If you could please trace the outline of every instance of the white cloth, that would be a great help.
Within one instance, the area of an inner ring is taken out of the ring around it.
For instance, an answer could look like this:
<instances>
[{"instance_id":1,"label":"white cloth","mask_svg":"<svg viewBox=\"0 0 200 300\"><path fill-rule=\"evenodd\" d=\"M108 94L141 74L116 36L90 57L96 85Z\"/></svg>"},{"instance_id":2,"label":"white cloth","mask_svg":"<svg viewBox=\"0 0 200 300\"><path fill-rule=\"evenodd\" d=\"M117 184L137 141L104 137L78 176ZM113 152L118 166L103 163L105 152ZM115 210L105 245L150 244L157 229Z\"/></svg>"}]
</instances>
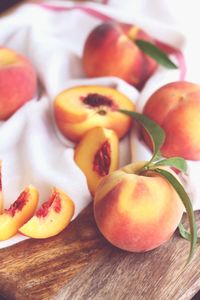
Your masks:
<instances>
[{"instance_id":1,"label":"white cloth","mask_svg":"<svg viewBox=\"0 0 200 300\"><path fill-rule=\"evenodd\" d=\"M91 199L84 176L73 160L73 144L61 136L54 123L51 107L52 102L57 94L66 88L77 85L92 84L113 85L136 102L140 111L148 96L156 89L165 83L179 79L180 71L169 71L160 67L154 76L148 81L140 95L136 89L115 77L107 77L95 79L86 79L82 68L81 59L84 42L89 32L105 18L104 14L123 22L137 24L158 39L180 49L184 48L189 35L181 34L180 26L185 31L181 22L176 16L172 8L180 1L164 1L152 0L150 5L148 0L123 0L123 8L117 0L110 0L107 5L94 3L75 4L69 1L43 1L44 6L37 4L24 4L10 15L3 17L0 21L0 45L9 47L26 56L31 60L37 72L42 88L42 92L38 90L38 96L20 109L7 121L0 124L0 158L3 162L2 172L3 190L6 208L14 201L27 184L33 184L39 190L41 203L46 199L54 185L62 189L74 200L76 208L74 218L88 204ZM143 145L131 137L131 147L127 136L120 145L121 160L119 164L123 165L131 161L131 152L134 160L149 158L150 153ZM199 198L200 190L197 183L199 168L199 163L190 163L191 168L190 181L194 182L193 197L195 201ZM0 242L0 249L23 240L24 236L18 235L8 241ZM188 73L193 81L198 80L196 69L192 68ZM192 46L187 46L185 51L188 58L194 46L195 39ZM177 18L179 23L174 23ZM168 26L171 21L173 26ZM53 6L55 10L47 6ZM194 208L200 208L199 204Z\"/></svg>"}]
</instances>

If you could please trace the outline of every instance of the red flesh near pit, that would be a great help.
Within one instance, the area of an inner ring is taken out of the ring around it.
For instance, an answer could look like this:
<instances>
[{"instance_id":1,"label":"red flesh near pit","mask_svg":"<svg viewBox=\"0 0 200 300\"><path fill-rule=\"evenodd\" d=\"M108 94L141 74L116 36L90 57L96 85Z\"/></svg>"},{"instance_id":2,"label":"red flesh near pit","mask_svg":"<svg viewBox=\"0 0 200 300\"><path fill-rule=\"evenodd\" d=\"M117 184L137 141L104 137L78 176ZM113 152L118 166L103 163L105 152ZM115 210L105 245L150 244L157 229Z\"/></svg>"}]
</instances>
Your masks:
<instances>
[{"instance_id":1,"label":"red flesh near pit","mask_svg":"<svg viewBox=\"0 0 200 300\"><path fill-rule=\"evenodd\" d=\"M84 104L88 105L90 107L98 107L105 106L111 108L113 110L117 110L118 108L118 107L110 98L103 95L101 95L97 93L89 93L87 96L83 97L81 97L81 101L82 100Z\"/></svg>"},{"instance_id":2,"label":"red flesh near pit","mask_svg":"<svg viewBox=\"0 0 200 300\"><path fill-rule=\"evenodd\" d=\"M5 209L5 213L7 213L11 215L13 218L16 213L17 212L22 211L23 208L27 202L29 197L29 195L28 191L23 191L15 202L11 205L9 209Z\"/></svg>"},{"instance_id":3,"label":"red flesh near pit","mask_svg":"<svg viewBox=\"0 0 200 300\"><path fill-rule=\"evenodd\" d=\"M110 143L107 141L105 141L101 146L99 150L96 152L93 163L93 170L97 172L100 176L104 176L108 174L109 172L111 161L111 150Z\"/></svg>"},{"instance_id":4,"label":"red flesh near pit","mask_svg":"<svg viewBox=\"0 0 200 300\"><path fill-rule=\"evenodd\" d=\"M45 217L47 216L51 207L53 207L54 211L57 213L59 213L61 210L61 201L58 193L54 192L51 196L46 202L42 204L41 208L36 212L36 215L38 218Z\"/></svg>"}]
</instances>

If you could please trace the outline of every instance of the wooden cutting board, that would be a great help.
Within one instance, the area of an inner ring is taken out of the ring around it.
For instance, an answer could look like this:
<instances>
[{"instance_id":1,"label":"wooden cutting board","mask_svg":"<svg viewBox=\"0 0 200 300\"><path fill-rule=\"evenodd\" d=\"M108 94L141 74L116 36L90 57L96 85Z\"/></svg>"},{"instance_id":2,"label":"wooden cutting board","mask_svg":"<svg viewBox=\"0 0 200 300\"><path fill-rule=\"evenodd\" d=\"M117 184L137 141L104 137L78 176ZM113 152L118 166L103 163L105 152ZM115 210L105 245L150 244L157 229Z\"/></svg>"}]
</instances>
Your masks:
<instances>
[{"instance_id":1,"label":"wooden cutting board","mask_svg":"<svg viewBox=\"0 0 200 300\"><path fill-rule=\"evenodd\" d=\"M10 300L14 299L23 300L27 298L30 300L34 299L39 300L51 299L88 300L105 300L116 299L145 300L190 299L200 288L200 248L197 249L195 256L190 264L184 267L187 258L189 247L189 243L179 237L176 233L172 239L161 247L151 252L139 254L129 253L120 250L113 247L108 243L104 239L98 231L94 221L91 204L82 213L76 220L72 222L68 228L58 236L44 240L28 240L19 244L6 249L0 250L0 259L1 263L0 274L0 300L2 296ZM197 216L199 226L200 224L200 212Z\"/></svg>"}]
</instances>

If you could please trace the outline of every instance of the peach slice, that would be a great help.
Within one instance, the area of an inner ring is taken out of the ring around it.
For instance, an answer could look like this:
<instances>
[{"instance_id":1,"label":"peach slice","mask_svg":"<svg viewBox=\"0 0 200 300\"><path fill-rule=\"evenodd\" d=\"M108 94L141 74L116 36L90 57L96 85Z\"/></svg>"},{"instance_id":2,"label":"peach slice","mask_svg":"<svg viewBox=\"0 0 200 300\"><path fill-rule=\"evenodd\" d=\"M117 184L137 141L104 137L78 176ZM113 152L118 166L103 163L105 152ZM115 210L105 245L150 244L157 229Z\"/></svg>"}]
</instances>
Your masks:
<instances>
[{"instance_id":1,"label":"peach slice","mask_svg":"<svg viewBox=\"0 0 200 300\"><path fill-rule=\"evenodd\" d=\"M30 185L23 191L15 202L11 205L9 209L4 209L3 214L0 215L0 240L6 240L15 235L20 227L30 219L34 213L35 210L37 206L38 200L38 193L36 189L32 186Z\"/></svg>"},{"instance_id":2,"label":"peach slice","mask_svg":"<svg viewBox=\"0 0 200 300\"><path fill-rule=\"evenodd\" d=\"M118 112L118 109L126 109L134 112L135 106L131 100L121 93L113 88L100 86L78 86L66 90L57 96L54 103L54 112L57 125L63 135L75 142L79 141L84 134L90 129L96 127L103 127L114 130L117 134L119 138L122 138L128 131L131 125L131 118Z\"/></svg>"},{"instance_id":3,"label":"peach slice","mask_svg":"<svg viewBox=\"0 0 200 300\"><path fill-rule=\"evenodd\" d=\"M3 206L3 201L2 186L2 163L0 160L0 214L2 212Z\"/></svg>"},{"instance_id":4,"label":"peach slice","mask_svg":"<svg viewBox=\"0 0 200 300\"><path fill-rule=\"evenodd\" d=\"M106 175L118 168L119 160L119 142L116 134L113 130L97 127L88 131L83 137L77 146L75 150L75 160L78 165L84 173L87 179L88 185L92 195L94 195L95 191L100 180Z\"/></svg>"},{"instance_id":5,"label":"peach slice","mask_svg":"<svg viewBox=\"0 0 200 300\"><path fill-rule=\"evenodd\" d=\"M65 228L66 228L70 221L74 213L74 209L75 209L73 201L62 191L60 189L54 188L50 197L41 207L31 219L19 229L19 232L23 234L32 238L40 238L38 239L47 238L56 235L61 232Z\"/></svg>"}]
</instances>

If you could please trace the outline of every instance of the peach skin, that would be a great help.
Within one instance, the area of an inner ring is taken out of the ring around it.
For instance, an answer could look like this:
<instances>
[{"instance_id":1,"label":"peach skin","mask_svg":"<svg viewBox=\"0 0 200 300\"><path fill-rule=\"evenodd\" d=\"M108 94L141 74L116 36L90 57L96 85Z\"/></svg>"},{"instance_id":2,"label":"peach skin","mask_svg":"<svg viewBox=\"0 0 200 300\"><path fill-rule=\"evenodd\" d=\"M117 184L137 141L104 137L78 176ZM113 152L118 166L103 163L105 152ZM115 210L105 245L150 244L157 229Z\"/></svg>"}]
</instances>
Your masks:
<instances>
[{"instance_id":1,"label":"peach skin","mask_svg":"<svg viewBox=\"0 0 200 300\"><path fill-rule=\"evenodd\" d=\"M200 85L195 84L188 82L181 81L167 84L159 89L150 97L145 106L143 112L144 114L159 124L164 129L166 136L166 138L161 150L162 155L166 157L179 156L189 160L200 160ZM145 141L151 148L151 144L145 133L144 135Z\"/></svg>"},{"instance_id":2,"label":"peach skin","mask_svg":"<svg viewBox=\"0 0 200 300\"><path fill-rule=\"evenodd\" d=\"M142 39L153 43L153 39L149 35L139 28L139 27L121 23L106 22L99 25L93 29L87 38L84 46L83 55L83 67L88 77L111 76L118 76L139 89L141 89L146 81L153 73L157 67L157 63L141 51L133 41L137 39Z\"/></svg>"},{"instance_id":3,"label":"peach skin","mask_svg":"<svg viewBox=\"0 0 200 300\"><path fill-rule=\"evenodd\" d=\"M32 186L28 186L20 195L16 201L11 205L9 209L4 209L3 213L0 216L0 240L6 240L15 235L20 227L30 219L34 213L35 209L36 209L38 201L38 193L36 189Z\"/></svg>"},{"instance_id":4,"label":"peach skin","mask_svg":"<svg viewBox=\"0 0 200 300\"><path fill-rule=\"evenodd\" d=\"M23 56L10 49L6 48L0 47L0 120L4 120L8 119L11 115L25 103L33 98L36 92L36 73L33 67L29 61Z\"/></svg>"},{"instance_id":5,"label":"peach skin","mask_svg":"<svg viewBox=\"0 0 200 300\"><path fill-rule=\"evenodd\" d=\"M19 229L19 232L23 234L32 238L36 238L41 239L50 237L56 235L61 232L65 228L66 228L70 221L73 216L75 207L73 201L69 197L69 196L59 189L54 188L50 197L41 207L31 219Z\"/></svg>"},{"instance_id":6,"label":"peach skin","mask_svg":"<svg viewBox=\"0 0 200 300\"><path fill-rule=\"evenodd\" d=\"M147 162L138 162L127 166L108 175L102 179L96 190L94 201L94 213L96 222L99 229L106 239L114 245L124 250L135 252L144 252L155 248L161 245L170 238L179 224L183 213L183 205L181 200L176 192L166 179L152 171L144 171L140 173L140 171ZM176 176L170 168L165 168Z\"/></svg>"},{"instance_id":7,"label":"peach skin","mask_svg":"<svg viewBox=\"0 0 200 300\"><path fill-rule=\"evenodd\" d=\"M119 138L122 138L128 131L132 123L131 117L121 114L117 109L125 109L133 111L135 110L135 106L131 100L121 93L112 88L100 86L78 86L66 90L57 96L54 102L54 110L55 120L58 127L63 135L73 141L78 142L87 131L95 127L103 127L114 130L117 134Z\"/></svg>"},{"instance_id":8,"label":"peach skin","mask_svg":"<svg viewBox=\"0 0 200 300\"><path fill-rule=\"evenodd\" d=\"M77 164L84 173L87 179L89 189L92 195L94 195L97 186L99 182L104 176L117 169L119 164L119 143L118 138L115 132L109 129L101 128L102 127L97 127L88 131L83 137L75 149L74 158Z\"/></svg>"}]
</instances>

